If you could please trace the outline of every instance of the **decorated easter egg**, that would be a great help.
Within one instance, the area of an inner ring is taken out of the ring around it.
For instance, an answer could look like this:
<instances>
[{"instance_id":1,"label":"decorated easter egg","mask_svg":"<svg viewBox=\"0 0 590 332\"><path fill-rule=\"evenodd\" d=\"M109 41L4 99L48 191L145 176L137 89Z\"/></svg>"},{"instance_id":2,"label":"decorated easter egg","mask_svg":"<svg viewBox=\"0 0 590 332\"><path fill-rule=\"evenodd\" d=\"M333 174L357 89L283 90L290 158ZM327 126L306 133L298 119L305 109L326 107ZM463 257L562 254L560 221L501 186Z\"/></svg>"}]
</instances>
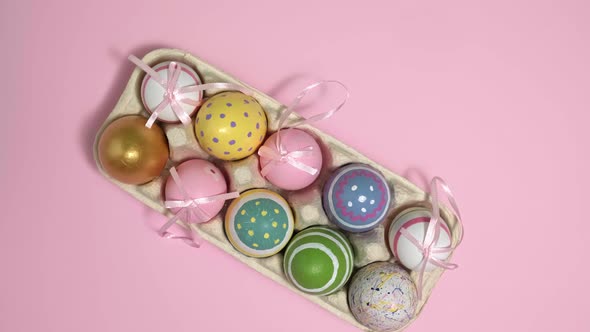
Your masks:
<instances>
[{"instance_id":1,"label":"decorated easter egg","mask_svg":"<svg viewBox=\"0 0 590 332\"><path fill-rule=\"evenodd\" d=\"M236 249L247 256L256 257L266 257L274 255L285 247L293 234L294 226L294 218L290 207L285 199L275 192L264 189L254 189L243 193L229 205L225 217L225 230L229 240Z\"/></svg>"},{"instance_id":2,"label":"decorated easter egg","mask_svg":"<svg viewBox=\"0 0 590 332\"><path fill-rule=\"evenodd\" d=\"M423 208L410 208L400 213L394 220L390 228L388 237L390 249L399 262L407 268L411 270L417 269L421 266L424 256L420 249L401 233L402 228L406 229L417 240L423 244L430 221L431 217L431 212ZM444 220L441 220L438 238L435 242L434 248L442 248L450 246L451 242L451 237L449 229ZM444 252L442 253L433 253L432 256L443 261L447 259L451 252ZM437 267L430 262L426 264L426 271L431 271Z\"/></svg>"},{"instance_id":3,"label":"decorated easter egg","mask_svg":"<svg viewBox=\"0 0 590 332\"><path fill-rule=\"evenodd\" d=\"M264 140L267 128L267 121L265 112L255 99L240 92L222 92L212 97L201 106L195 121L195 133L201 147L212 156L224 160L235 160L244 158L254 153Z\"/></svg>"},{"instance_id":4,"label":"decorated easter egg","mask_svg":"<svg viewBox=\"0 0 590 332\"><path fill-rule=\"evenodd\" d=\"M168 146L165 134L159 126L155 125L150 128L145 127L146 118L136 115L129 115L115 120L104 129L98 141L98 157L103 170L114 179L127 184L142 184L150 181L159 176L165 167L169 154Z\"/></svg>"},{"instance_id":5,"label":"decorated easter egg","mask_svg":"<svg viewBox=\"0 0 590 332\"><path fill-rule=\"evenodd\" d=\"M226 181L221 171L214 165L208 161L200 159L194 159L186 161L175 167L180 183L172 176L168 177L165 187L165 201L171 201L182 202L209 197L226 193L227 189ZM192 218L198 218L198 220L184 220L188 222L203 222L208 221L218 214L224 204L224 200L220 199L206 203L196 204L196 207L191 207L194 212L188 215ZM176 214L181 207L172 207L171 211Z\"/></svg>"},{"instance_id":6,"label":"decorated easter egg","mask_svg":"<svg viewBox=\"0 0 590 332\"><path fill-rule=\"evenodd\" d=\"M145 75L141 87L141 95L142 101L147 111L151 113L166 99L167 90L149 75ZM189 86L200 85L201 81L198 74L190 67L184 63L174 62L179 66L181 70L176 83L176 89ZM179 104L184 112L190 117L197 111L197 106L182 102L181 99L189 99L198 103L202 98L202 91L196 91L194 92L188 92L180 94L178 98ZM180 120L169 104L158 114L158 119L164 122L175 123L180 121ZM158 64L152 67L164 81L168 81L171 74L169 70L170 61L166 61Z\"/></svg>"},{"instance_id":7,"label":"decorated easter egg","mask_svg":"<svg viewBox=\"0 0 590 332\"><path fill-rule=\"evenodd\" d=\"M304 292L316 295L326 295L336 292L344 286L352 274L353 264L353 251L350 243L342 233L324 226L313 226L302 231L295 235L286 250L283 263L285 273L288 279L295 287Z\"/></svg>"},{"instance_id":8,"label":"decorated easter egg","mask_svg":"<svg viewBox=\"0 0 590 332\"><path fill-rule=\"evenodd\" d=\"M353 277L348 290L348 303L353 316L363 325L375 331L393 331L401 328L408 323L415 316L418 299L416 287L407 271L398 265L390 262L377 262L368 265L359 270Z\"/></svg>"},{"instance_id":9,"label":"decorated easter egg","mask_svg":"<svg viewBox=\"0 0 590 332\"><path fill-rule=\"evenodd\" d=\"M322 163L322 152L317 142L311 135L304 131L299 129L286 129L270 136L259 151L260 159L260 166L263 176L274 185L285 190L298 190L309 186L320 174ZM277 136L280 135L280 144L277 145Z\"/></svg>"},{"instance_id":10,"label":"decorated easter egg","mask_svg":"<svg viewBox=\"0 0 590 332\"><path fill-rule=\"evenodd\" d=\"M388 211L392 195L385 179L381 173L372 167L364 164L354 163L342 167L334 172L324 186L323 191L323 207L329 219L339 227L350 232L365 232L377 227L384 219Z\"/></svg>"}]
</instances>

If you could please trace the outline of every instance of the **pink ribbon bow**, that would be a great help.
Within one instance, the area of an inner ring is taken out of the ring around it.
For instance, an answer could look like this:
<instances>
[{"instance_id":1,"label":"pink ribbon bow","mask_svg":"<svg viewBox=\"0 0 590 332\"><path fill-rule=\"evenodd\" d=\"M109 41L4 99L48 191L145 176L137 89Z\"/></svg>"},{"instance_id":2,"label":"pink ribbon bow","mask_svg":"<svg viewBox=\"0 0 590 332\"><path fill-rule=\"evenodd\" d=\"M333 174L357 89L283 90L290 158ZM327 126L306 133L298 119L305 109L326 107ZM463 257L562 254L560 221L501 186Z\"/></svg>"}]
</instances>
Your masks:
<instances>
[{"instance_id":1,"label":"pink ribbon bow","mask_svg":"<svg viewBox=\"0 0 590 332\"><path fill-rule=\"evenodd\" d=\"M316 175L319 171L318 169L305 164L298 160L300 157L308 156L312 153L313 147L311 146L307 146L300 150L293 151L289 152L284 150L281 144L276 150L265 146L260 147L258 154L262 157L270 159L271 161L261 169L261 175L265 177L272 169L276 164L287 163L294 167L311 175Z\"/></svg>"},{"instance_id":2,"label":"pink ribbon bow","mask_svg":"<svg viewBox=\"0 0 590 332\"><path fill-rule=\"evenodd\" d=\"M205 204L220 200L227 200L239 197L239 192L233 192L198 198L193 198L188 194L175 168L173 166L170 170L170 175L183 196L184 200L168 200L164 202L164 206L169 209L176 208L181 208L169 221L159 229L158 234L162 237L170 239L181 239L189 245L197 248L200 247L201 239L199 235L195 233L195 237L178 235L168 232L168 229L180 219L181 214L185 214L185 221L189 223L203 223L209 221L214 217L205 212L199 205Z\"/></svg>"},{"instance_id":3,"label":"pink ribbon bow","mask_svg":"<svg viewBox=\"0 0 590 332\"><path fill-rule=\"evenodd\" d=\"M432 204L432 213L423 243L417 239L405 228L401 228L401 234L405 237L422 252L423 258L418 269L418 280L417 285L418 299L422 298L424 274L429 263L441 268L450 270L458 268L457 264L452 263L441 260L433 256L434 254L449 253L459 246L463 238L463 228L461 216L457 205L451 190L444 180L439 177L435 177L431 180L430 193ZM456 215L458 228L460 232L459 240L455 246L450 245L446 247L436 247L436 243L439 237L441 225L445 221L441 221L438 192L438 187L439 183L443 189L455 215Z\"/></svg>"},{"instance_id":4,"label":"pink ribbon bow","mask_svg":"<svg viewBox=\"0 0 590 332\"><path fill-rule=\"evenodd\" d=\"M165 90L162 102L154 109L145 126L149 129L157 119L160 114L168 105L179 119L184 125L189 125L191 121L190 115L186 112L180 104L182 103L194 106L195 107L199 106L201 101L183 97L186 93L203 91L209 89L223 89L236 90L250 95L252 92L248 89L236 84L230 83L212 83L193 85L181 87L177 86L179 77L182 72L182 67L175 61L170 62L168 66L168 71L167 80L165 80L152 68L137 57L131 55L127 58L147 74Z\"/></svg>"},{"instance_id":5,"label":"pink ribbon bow","mask_svg":"<svg viewBox=\"0 0 590 332\"><path fill-rule=\"evenodd\" d=\"M335 107L325 112L313 116L309 118L301 118L291 124L292 128L329 118L342 108L349 98L349 92L345 85L338 81L327 80L313 83L302 90L295 98L291 104L284 111L278 121L278 126L275 144L276 150L263 145L258 151L259 156L270 159L270 162L265 165L261 170L261 174L264 178L277 164L282 164L286 163L311 175L317 174L320 170L303 163L297 159L301 157L311 155L313 148L312 146L307 146L299 150L291 151L287 151L281 142L281 137L280 132L285 126L286 121L300 103L303 98L312 90L323 84L335 83L341 86L346 92L345 98Z\"/></svg>"}]
</instances>

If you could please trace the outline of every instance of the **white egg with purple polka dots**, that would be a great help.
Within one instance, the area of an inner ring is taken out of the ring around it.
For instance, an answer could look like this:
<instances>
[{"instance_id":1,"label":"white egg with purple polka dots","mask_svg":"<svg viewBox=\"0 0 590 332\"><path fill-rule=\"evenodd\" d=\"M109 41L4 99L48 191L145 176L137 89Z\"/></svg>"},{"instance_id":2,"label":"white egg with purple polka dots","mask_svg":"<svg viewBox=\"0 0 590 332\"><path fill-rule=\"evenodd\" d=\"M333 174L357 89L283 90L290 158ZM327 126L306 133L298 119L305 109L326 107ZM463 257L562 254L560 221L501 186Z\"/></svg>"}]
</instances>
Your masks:
<instances>
[{"instance_id":1,"label":"white egg with purple polka dots","mask_svg":"<svg viewBox=\"0 0 590 332\"><path fill-rule=\"evenodd\" d=\"M354 163L343 166L336 170L330 177L324 186L322 201L325 212L329 220L342 229L352 232L365 232L376 228L385 218L389 210L393 194L382 174L374 168L366 164Z\"/></svg>"},{"instance_id":2,"label":"white egg with purple polka dots","mask_svg":"<svg viewBox=\"0 0 590 332\"><path fill-rule=\"evenodd\" d=\"M145 108L151 114L165 100L167 91L149 75L145 75L141 87L141 98ZM176 84L176 88L180 88L189 86L200 85L202 81L196 71L184 63L175 62L180 67L181 71ZM192 103L178 102L184 112L190 117L196 112L197 108L193 102L199 102L202 98L202 91L188 92L182 94L179 99L184 99L191 100ZM158 114L158 120L169 123L177 123L181 121L168 103ZM153 68L164 81L168 81L170 73L169 69L170 61L158 63Z\"/></svg>"}]
</instances>

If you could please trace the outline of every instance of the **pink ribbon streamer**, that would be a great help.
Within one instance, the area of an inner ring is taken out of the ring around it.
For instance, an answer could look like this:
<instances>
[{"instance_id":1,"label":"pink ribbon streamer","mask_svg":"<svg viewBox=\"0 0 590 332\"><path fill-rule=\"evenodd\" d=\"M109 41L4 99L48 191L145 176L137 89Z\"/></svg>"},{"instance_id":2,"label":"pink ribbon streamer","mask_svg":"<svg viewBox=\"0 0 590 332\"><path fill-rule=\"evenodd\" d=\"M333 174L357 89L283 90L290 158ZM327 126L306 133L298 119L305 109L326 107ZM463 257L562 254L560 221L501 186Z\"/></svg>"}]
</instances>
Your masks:
<instances>
[{"instance_id":1,"label":"pink ribbon streamer","mask_svg":"<svg viewBox=\"0 0 590 332\"><path fill-rule=\"evenodd\" d=\"M292 128L319 121L329 118L342 108L349 98L350 94L345 85L338 81L330 80L316 82L306 87L296 96L292 102L284 111L278 121L278 126L275 144L277 150L263 146L258 151L259 156L270 159L270 162L265 165L261 170L261 175L264 177L278 164L286 163L311 175L317 174L320 170L305 164L298 160L298 158L312 154L313 146L307 146L299 150L291 151L287 151L281 142L281 138L280 131L286 126L286 122L288 118L295 110L305 96L312 90L322 85L333 83L339 85L345 90L346 94L345 98L335 107L325 112L313 116L309 118L301 118L291 124Z\"/></svg>"},{"instance_id":2,"label":"pink ribbon streamer","mask_svg":"<svg viewBox=\"0 0 590 332\"><path fill-rule=\"evenodd\" d=\"M174 166L170 170L170 174L173 180L179 189L184 199L182 200L168 200L164 202L164 206L169 209L176 208L181 208L169 221L159 229L158 234L162 237L170 239L180 239L189 245L196 248L200 247L201 238L197 233L191 232L195 237L178 235L168 232L168 229L178 221L183 213L185 218L188 223L203 223L209 221L214 217L205 212L199 205L205 204L220 200L226 200L239 197L239 192L233 192L198 198L192 198L186 190L175 168Z\"/></svg>"},{"instance_id":3,"label":"pink ribbon streamer","mask_svg":"<svg viewBox=\"0 0 590 332\"><path fill-rule=\"evenodd\" d=\"M196 107L200 104L200 100L196 100L184 97L183 95L190 92L195 92L204 91L210 89L220 89L235 90L247 94L251 94L250 90L239 85L231 83L210 83L194 85L182 87L177 86L179 77L182 72L182 67L175 61L170 62L168 69L168 80L164 80L155 70L134 55L131 55L127 58L147 74L165 90L162 102L154 109L145 126L149 129L157 119L160 113L169 105L174 113L184 125L190 125L191 122L190 115L182 108L181 103L191 105Z\"/></svg>"},{"instance_id":4,"label":"pink ribbon streamer","mask_svg":"<svg viewBox=\"0 0 590 332\"><path fill-rule=\"evenodd\" d=\"M463 226L461 216L457 205L451 190L444 180L439 177L435 177L431 180L430 189L430 193L432 204L432 214L423 242L421 242L412 235L407 229L401 228L400 232L405 237L423 253L423 259L418 268L418 276L417 289L419 299L422 299L424 274L429 263L441 268L451 270L456 269L459 265L441 260L433 256L435 254L452 252L455 248L459 246L463 238ZM445 223L441 219L440 212L438 186L441 186L445 194L457 219L457 223L460 234L459 239L455 246L450 245L446 247L435 247L436 243L439 237L441 227L441 223Z\"/></svg>"}]
</instances>

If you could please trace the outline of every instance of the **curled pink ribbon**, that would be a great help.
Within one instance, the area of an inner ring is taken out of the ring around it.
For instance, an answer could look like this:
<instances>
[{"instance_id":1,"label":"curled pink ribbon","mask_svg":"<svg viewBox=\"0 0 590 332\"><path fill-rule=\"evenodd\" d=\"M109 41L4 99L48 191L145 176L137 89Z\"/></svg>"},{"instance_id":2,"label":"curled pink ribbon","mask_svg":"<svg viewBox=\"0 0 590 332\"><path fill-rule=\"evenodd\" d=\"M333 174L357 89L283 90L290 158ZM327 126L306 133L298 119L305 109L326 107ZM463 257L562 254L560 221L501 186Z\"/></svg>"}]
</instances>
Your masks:
<instances>
[{"instance_id":1,"label":"curled pink ribbon","mask_svg":"<svg viewBox=\"0 0 590 332\"><path fill-rule=\"evenodd\" d=\"M303 98L312 90L322 85L332 83L340 85L346 92L345 98L335 107L325 112L313 116L309 118L301 118L291 124L291 128L297 127L306 124L323 120L329 118L342 108L347 101L350 95L348 90L345 85L338 81L330 80L316 82L306 87L295 97L293 101L283 112L278 121L278 126L275 144L276 150L263 145L258 151L259 156L269 159L271 161L261 168L261 175L264 177L278 164L286 163L311 175L317 174L320 170L299 161L299 158L312 154L313 146L307 146L299 150L291 151L287 151L281 142L281 137L280 132L286 126L285 124L288 118L294 111L300 103Z\"/></svg>"},{"instance_id":2,"label":"curled pink ribbon","mask_svg":"<svg viewBox=\"0 0 590 332\"><path fill-rule=\"evenodd\" d=\"M432 212L428 227L423 242L421 242L417 239L405 228L401 228L400 233L422 252L423 258L418 269L418 279L417 286L418 298L422 299L423 283L424 275L428 262L440 268L452 270L456 269L459 265L441 260L433 256L434 254L449 253L459 246L463 238L463 228L461 216L457 205L451 190L444 180L439 177L435 177L431 180L430 189L430 193L432 204ZM459 239L455 246L450 245L446 247L436 247L440 232L442 220L440 214L438 187L439 183L443 189L454 213L457 219L457 223L460 234Z\"/></svg>"},{"instance_id":3,"label":"curled pink ribbon","mask_svg":"<svg viewBox=\"0 0 590 332\"><path fill-rule=\"evenodd\" d=\"M178 235L168 232L168 229L178 221L183 213L187 223L203 223L209 221L214 217L205 212L199 205L205 204L220 200L226 200L239 197L239 192L233 192L198 198L192 198L186 190L174 166L170 170L170 174L173 180L179 189L184 199L182 200L168 200L164 202L164 206L169 209L180 208L174 216L168 220L168 222L159 229L158 234L162 237L170 239L181 239L189 245L197 248L200 247L201 239L199 235L194 233L194 237Z\"/></svg>"},{"instance_id":4,"label":"curled pink ribbon","mask_svg":"<svg viewBox=\"0 0 590 332\"><path fill-rule=\"evenodd\" d=\"M185 93L204 91L210 89L220 89L235 90L250 95L252 92L248 89L236 84L230 83L210 83L179 87L177 86L179 77L182 72L182 67L175 61L170 62L168 66L168 71L167 80L165 80L152 68L134 55L131 55L127 58L147 74L165 90L162 102L154 109L145 126L149 129L157 119L160 113L169 105L172 110L181 122L185 125L189 125L191 122L190 115L182 108L181 103L191 105L196 107L199 106L201 101L183 97Z\"/></svg>"}]
</instances>

